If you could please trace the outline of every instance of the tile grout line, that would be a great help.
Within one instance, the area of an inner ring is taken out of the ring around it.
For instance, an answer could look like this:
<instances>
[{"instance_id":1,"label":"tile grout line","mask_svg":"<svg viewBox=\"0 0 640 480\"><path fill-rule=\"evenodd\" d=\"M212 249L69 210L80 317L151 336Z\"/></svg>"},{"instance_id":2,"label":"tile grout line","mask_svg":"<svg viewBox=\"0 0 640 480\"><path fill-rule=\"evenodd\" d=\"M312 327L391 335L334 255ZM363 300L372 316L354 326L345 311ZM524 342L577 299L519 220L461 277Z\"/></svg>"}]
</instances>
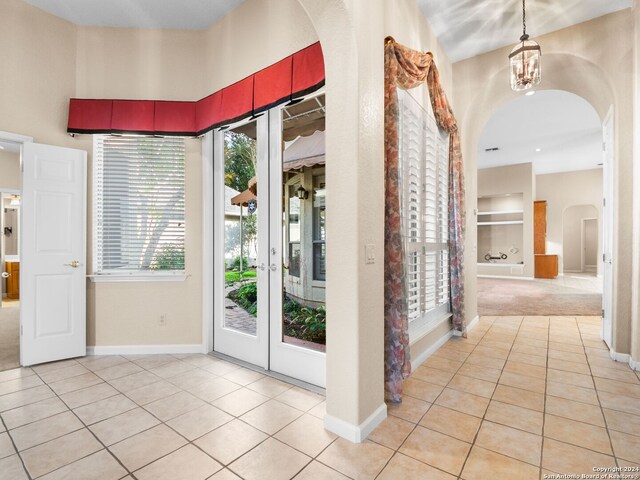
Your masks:
<instances>
[{"instance_id":1,"label":"tile grout line","mask_svg":"<svg viewBox=\"0 0 640 480\"><path fill-rule=\"evenodd\" d=\"M596 396L605 425L605 430L607 433L607 437L609 440L609 445L611 449L612 455L616 466L620 466L614 449L610 431L608 425L607 418L604 411L600 397L599 391L597 387L595 379L592 372L589 357L585 352L585 356L587 364L590 374ZM581 341L584 347L584 341L582 337L582 332L578 325L578 329Z\"/></svg>"},{"instance_id":2,"label":"tile grout line","mask_svg":"<svg viewBox=\"0 0 640 480\"><path fill-rule=\"evenodd\" d=\"M549 377L548 378L549 368L549 356L548 358L549 345L551 334L551 317L547 317L547 354L545 362L545 385L543 401L542 423L541 436L541 445L540 456L539 475L542 477L543 466L544 462L545 432L546 419L547 411L547 393Z\"/></svg>"},{"instance_id":3,"label":"tile grout line","mask_svg":"<svg viewBox=\"0 0 640 480\"><path fill-rule=\"evenodd\" d=\"M393 450L393 454L385 464L381 470L376 476L377 479L384 471L390 462L397 454L406 455L399 451L402 447L417 428L424 417L431 409L437 400L447 387L453 378L455 376L466 360L466 358L460 365L453 373L450 380L443 386L441 385L437 385L443 387L440 393L434 398L432 402L426 402L430 403L429 407L415 424L411 430L405 438L401 443L396 449L392 449L391 448L379 443L372 440L375 443L382 446ZM450 473L446 471L415 458L408 456L411 458L430 467L451 475ZM413 423L401 417L398 417L392 414L389 414L397 418L406 421L410 423ZM442 370L434 367L428 367L441 371L448 373L452 373L449 371ZM469 354L470 355L477 346L477 343L472 350ZM406 395L412 398L416 398L409 395ZM439 350L438 348L434 354ZM417 399L423 401L425 400Z\"/></svg>"},{"instance_id":4,"label":"tile grout line","mask_svg":"<svg viewBox=\"0 0 640 480\"><path fill-rule=\"evenodd\" d=\"M501 370L501 374L498 378L494 390L481 420L480 426L473 439L472 447L469 451L466 458L461 471L461 475L468 460L472 450L476 445L480 448L486 448L476 444L481 429L485 421L488 422L495 423L486 419L486 414L495 394L495 392L500 384L499 382L502 377L505 368L510 356L513 351L514 346L523 323L526 316L522 316L507 356L504 364ZM520 462L533 466L533 464L500 452L497 452L486 447L487 450L514 460ZM494 328L495 322L494 322L490 328ZM541 467L538 465L539 474ZM513 428L515 427L505 426L509 428ZM511 388L517 388L516 386ZM458 478L462 479L461 476Z\"/></svg>"},{"instance_id":5,"label":"tile grout line","mask_svg":"<svg viewBox=\"0 0 640 480\"><path fill-rule=\"evenodd\" d=\"M74 431L51 440L50 441L56 440L72 433L77 432L85 428L96 440L116 461L125 471L135 479L137 479L121 461L113 453L78 416L58 394L55 390L51 389L56 397L60 400L83 426L83 428ZM99 452L93 452L81 458L77 459L70 463L64 465L46 473L45 475L61 469L65 467ZM50 388L49 384L44 381L37 372L33 372ZM45 442L39 445L43 445L49 442ZM127 475L120 477L124 479Z\"/></svg>"},{"instance_id":6,"label":"tile grout line","mask_svg":"<svg viewBox=\"0 0 640 480\"><path fill-rule=\"evenodd\" d=\"M26 473L28 480L32 480L32 477L30 473L27 469L23 459L12 436L9 434L9 430L3 418L0 415L0 421L5 428L5 432L10 440L13 446L15 453L14 453L19 459L24 471ZM11 456L7 457L8 458Z\"/></svg>"}]
</instances>

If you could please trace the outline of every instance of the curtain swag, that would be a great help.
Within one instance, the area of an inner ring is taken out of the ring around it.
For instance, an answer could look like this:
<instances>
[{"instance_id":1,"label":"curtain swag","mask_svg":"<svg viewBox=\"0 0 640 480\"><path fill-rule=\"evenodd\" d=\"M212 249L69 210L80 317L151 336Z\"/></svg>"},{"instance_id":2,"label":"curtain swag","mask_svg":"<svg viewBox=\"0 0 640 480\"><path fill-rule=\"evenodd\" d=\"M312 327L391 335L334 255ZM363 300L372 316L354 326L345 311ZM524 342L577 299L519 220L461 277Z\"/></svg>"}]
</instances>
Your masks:
<instances>
[{"instance_id":1,"label":"curtain swag","mask_svg":"<svg viewBox=\"0 0 640 480\"><path fill-rule=\"evenodd\" d=\"M426 83L438 128L450 134L449 152L449 260L451 305L453 326L459 334L466 337L466 326L464 317L463 266L465 219L463 164L457 123L441 84L438 70L430 52L425 53L412 50L395 42L394 38L386 37L385 42L385 307L385 399L391 402L400 402L402 397L402 380L411 374L408 326L404 243L402 237L401 204L398 174L399 170L398 137L398 105L397 88L410 89Z\"/></svg>"}]
</instances>

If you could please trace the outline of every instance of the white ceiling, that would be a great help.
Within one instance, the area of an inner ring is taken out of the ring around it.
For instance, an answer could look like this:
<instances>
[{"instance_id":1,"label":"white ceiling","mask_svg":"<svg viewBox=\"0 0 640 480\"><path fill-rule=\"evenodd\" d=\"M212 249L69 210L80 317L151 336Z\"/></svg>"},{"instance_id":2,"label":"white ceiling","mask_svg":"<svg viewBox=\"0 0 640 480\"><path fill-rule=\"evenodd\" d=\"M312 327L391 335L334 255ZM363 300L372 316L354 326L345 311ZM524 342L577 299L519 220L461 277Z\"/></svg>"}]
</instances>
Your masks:
<instances>
[{"instance_id":1,"label":"white ceiling","mask_svg":"<svg viewBox=\"0 0 640 480\"><path fill-rule=\"evenodd\" d=\"M28 3L57 16L64 18L76 25L142 28L188 29L202 29L206 28L238 6L244 0L23 0Z\"/></svg>"},{"instance_id":2,"label":"white ceiling","mask_svg":"<svg viewBox=\"0 0 640 480\"><path fill-rule=\"evenodd\" d=\"M530 96L520 96L498 109L487 123L481 136L478 154L478 169L532 162L535 174L541 174L597 168L602 161L602 143L601 122L596 112L588 102L579 96L561 90L541 90ZM499 151L485 152L486 148L498 147Z\"/></svg>"},{"instance_id":3,"label":"white ceiling","mask_svg":"<svg viewBox=\"0 0 640 480\"><path fill-rule=\"evenodd\" d=\"M433 28L450 60L454 62L509 45L516 44L522 32L522 4L520 0L417 0L424 14ZM527 32L532 38L579 23L632 6L633 0L530 0L526 2ZM544 44L541 44L543 55L545 50Z\"/></svg>"}]
</instances>

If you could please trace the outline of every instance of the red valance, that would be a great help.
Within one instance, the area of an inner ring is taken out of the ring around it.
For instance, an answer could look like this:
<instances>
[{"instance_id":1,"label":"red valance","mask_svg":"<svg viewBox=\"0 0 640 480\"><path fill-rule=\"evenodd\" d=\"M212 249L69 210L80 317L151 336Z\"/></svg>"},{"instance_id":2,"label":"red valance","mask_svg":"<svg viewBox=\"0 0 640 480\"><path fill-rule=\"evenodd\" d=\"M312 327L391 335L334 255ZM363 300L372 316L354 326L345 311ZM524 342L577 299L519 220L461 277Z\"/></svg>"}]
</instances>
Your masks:
<instances>
[{"instance_id":1,"label":"red valance","mask_svg":"<svg viewBox=\"0 0 640 480\"><path fill-rule=\"evenodd\" d=\"M318 42L290 56L196 102L184 101L84 99L72 98L70 102L67 133L128 133L196 136L218 127L261 112L280 104L315 91L324 85L324 61L321 46Z\"/></svg>"}]
</instances>

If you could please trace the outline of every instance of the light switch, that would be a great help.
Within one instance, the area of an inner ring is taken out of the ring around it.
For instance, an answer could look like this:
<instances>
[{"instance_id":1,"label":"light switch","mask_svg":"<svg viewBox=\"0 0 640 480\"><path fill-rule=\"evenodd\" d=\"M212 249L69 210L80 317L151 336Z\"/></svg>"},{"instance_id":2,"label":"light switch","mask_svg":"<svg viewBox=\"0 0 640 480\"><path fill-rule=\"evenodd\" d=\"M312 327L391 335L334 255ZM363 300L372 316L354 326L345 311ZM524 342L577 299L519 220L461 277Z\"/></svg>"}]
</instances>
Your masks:
<instances>
[{"instance_id":1,"label":"light switch","mask_svg":"<svg viewBox=\"0 0 640 480\"><path fill-rule=\"evenodd\" d=\"M366 244L365 247L365 263L368 264L374 264L375 262L375 248L373 244Z\"/></svg>"}]
</instances>

